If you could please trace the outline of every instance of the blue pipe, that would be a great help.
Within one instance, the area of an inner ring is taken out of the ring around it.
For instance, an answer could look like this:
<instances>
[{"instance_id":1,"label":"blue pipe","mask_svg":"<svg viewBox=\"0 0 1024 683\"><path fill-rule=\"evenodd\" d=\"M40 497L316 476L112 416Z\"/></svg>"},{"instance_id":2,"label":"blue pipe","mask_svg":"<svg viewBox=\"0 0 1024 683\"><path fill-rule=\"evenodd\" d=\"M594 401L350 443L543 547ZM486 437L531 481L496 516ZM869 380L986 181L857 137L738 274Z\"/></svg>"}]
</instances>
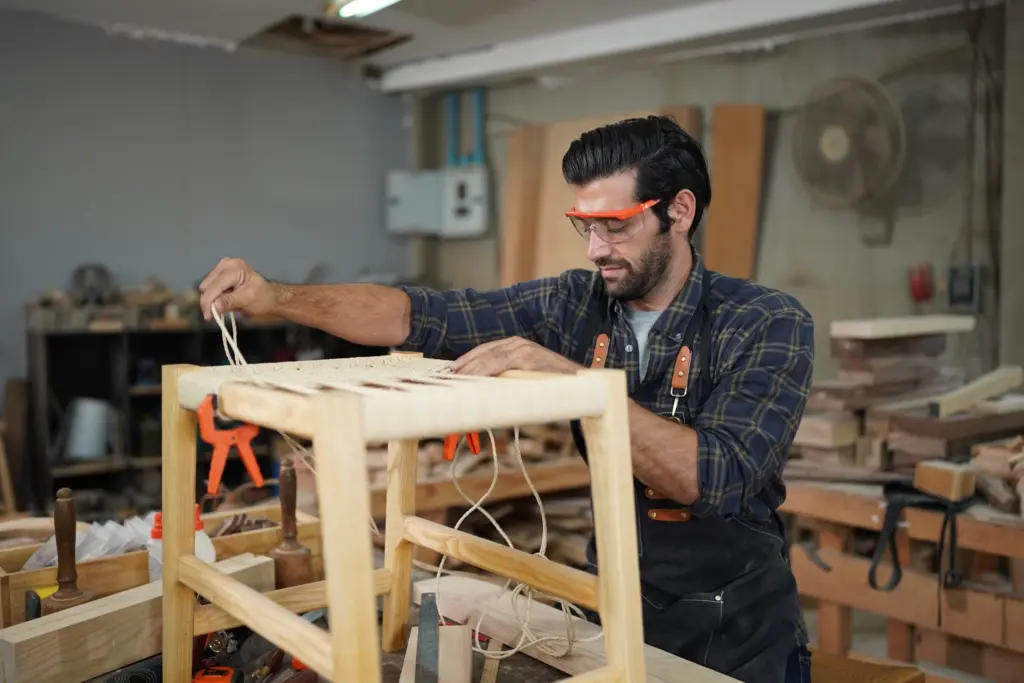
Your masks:
<instances>
[{"instance_id":1,"label":"blue pipe","mask_svg":"<svg viewBox=\"0 0 1024 683\"><path fill-rule=\"evenodd\" d=\"M484 164L485 141L484 87L477 87L474 92L474 130L475 136L474 149L472 159L472 163L480 165Z\"/></svg>"},{"instance_id":2,"label":"blue pipe","mask_svg":"<svg viewBox=\"0 0 1024 683\"><path fill-rule=\"evenodd\" d=\"M447 93L445 99L445 110L447 133L447 166L454 166L460 165L460 160L458 154L459 112L459 99L457 93Z\"/></svg>"}]
</instances>

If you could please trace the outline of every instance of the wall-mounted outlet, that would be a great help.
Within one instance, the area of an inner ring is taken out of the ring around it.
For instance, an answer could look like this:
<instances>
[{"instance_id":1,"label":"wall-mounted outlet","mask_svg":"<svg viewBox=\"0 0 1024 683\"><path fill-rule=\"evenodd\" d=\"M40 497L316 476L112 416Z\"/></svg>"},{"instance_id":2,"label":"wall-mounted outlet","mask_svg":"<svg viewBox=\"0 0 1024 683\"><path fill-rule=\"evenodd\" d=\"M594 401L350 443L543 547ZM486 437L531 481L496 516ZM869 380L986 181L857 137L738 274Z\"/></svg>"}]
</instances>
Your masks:
<instances>
[{"instance_id":1,"label":"wall-mounted outlet","mask_svg":"<svg viewBox=\"0 0 1024 683\"><path fill-rule=\"evenodd\" d=\"M980 266L965 264L957 264L949 267L947 279L947 305L950 310L974 313L980 312L981 307L981 293L983 272Z\"/></svg>"}]
</instances>

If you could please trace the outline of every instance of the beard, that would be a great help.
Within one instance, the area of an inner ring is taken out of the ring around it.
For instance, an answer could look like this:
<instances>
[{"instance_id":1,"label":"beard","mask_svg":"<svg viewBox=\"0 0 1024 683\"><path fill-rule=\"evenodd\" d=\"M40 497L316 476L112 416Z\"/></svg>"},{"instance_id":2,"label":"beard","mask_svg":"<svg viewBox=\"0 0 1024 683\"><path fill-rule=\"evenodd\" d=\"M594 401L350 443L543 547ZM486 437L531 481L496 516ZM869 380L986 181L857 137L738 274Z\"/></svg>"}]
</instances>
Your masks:
<instances>
[{"instance_id":1,"label":"beard","mask_svg":"<svg viewBox=\"0 0 1024 683\"><path fill-rule=\"evenodd\" d=\"M621 267L622 272L611 279L603 276L607 293L610 297L623 301L634 301L642 298L650 292L662 278L668 267L671 251L668 233L657 236L650 248L642 254L638 264L634 265L625 260L612 258L599 260L594 264L600 267Z\"/></svg>"}]
</instances>

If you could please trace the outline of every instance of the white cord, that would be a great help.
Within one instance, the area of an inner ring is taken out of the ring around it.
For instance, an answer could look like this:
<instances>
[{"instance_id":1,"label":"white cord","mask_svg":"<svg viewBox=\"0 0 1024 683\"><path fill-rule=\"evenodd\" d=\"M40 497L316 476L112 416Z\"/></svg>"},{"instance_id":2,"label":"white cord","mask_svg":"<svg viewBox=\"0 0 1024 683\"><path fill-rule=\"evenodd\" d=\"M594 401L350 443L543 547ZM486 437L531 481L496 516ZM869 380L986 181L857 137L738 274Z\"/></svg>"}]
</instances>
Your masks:
<instances>
[{"instance_id":1,"label":"white cord","mask_svg":"<svg viewBox=\"0 0 1024 683\"><path fill-rule=\"evenodd\" d=\"M563 657L571 655L575 642L589 642L602 638L602 631L588 638L577 638L575 634L575 618L587 620L581 609L568 601L560 600L566 631L564 636L548 635L538 636L531 630L530 617L534 597L558 598L544 594L525 583L517 583L511 590L511 603L513 614L521 629L519 641L511 649L495 651L484 648L480 641L480 632L484 621L513 582L508 580L498 592L485 610L481 610L474 628L474 640L473 649L487 658L502 659L509 657L528 647L534 647L553 657ZM488 430L493 466L492 482L489 488L477 501L473 501L460 486L456 473L456 464L461 451L457 450L451 469L452 481L460 495L470 506L453 527L456 531L474 511L479 511L491 524L509 547L514 549L514 545L499 523L482 505L495 489L498 480L499 464L493 430ZM541 542L537 555L545 558L548 539L548 530L546 512L539 493L533 483L523 460L519 439L519 427L513 430L517 464L538 506L541 518ZM443 625L443 611L441 605L441 576L447 556L443 555L437 569L435 595L440 619Z\"/></svg>"},{"instance_id":2,"label":"white cord","mask_svg":"<svg viewBox=\"0 0 1024 683\"><path fill-rule=\"evenodd\" d=\"M570 655L576 642L589 642L602 638L602 631L583 640L575 637L575 618L586 619L580 607L560 599L561 610L565 620L566 632L564 636L537 636L531 629L529 622L534 597L556 598L545 594L524 583L517 583L511 590L511 601L513 613L521 628L520 641L510 650L493 651L482 648L480 641L480 628L496 603L513 582L508 579L486 610L481 611L475 627L473 649L491 659L504 659L528 647L536 647L552 657L562 657ZM488 430L493 466L491 486L477 501L473 501L463 490L456 475L456 465L460 452L458 444L451 468L452 481L461 497L470 505L453 527L456 531L474 511L479 511L491 524L509 547L514 549L514 545L499 523L482 505L497 486L499 465L494 433ZM221 331L222 341L226 357L231 365L248 369L248 364L237 344L237 327L233 312L229 312L231 327L229 331L215 304L211 308L213 317ZM541 518L541 543L537 555L546 557L548 534L546 511L540 496L530 477L522 456L517 426L514 430L515 457L524 478L538 506ZM316 476L316 472L309 460L310 452L288 435L278 432L302 463ZM455 573L443 568L447 555L442 555L438 567L430 567L425 563L414 562L419 566L436 570L437 586L435 590L439 614L442 615L440 583L442 573ZM249 371L248 375L256 384L264 384L256 373ZM371 515L370 524L375 535L381 534ZM525 607L521 606L520 601L525 601Z\"/></svg>"},{"instance_id":3,"label":"white cord","mask_svg":"<svg viewBox=\"0 0 1024 683\"><path fill-rule=\"evenodd\" d=\"M229 331L215 304L211 309L213 317L220 329L223 347L229 364L238 367L245 368L250 379L257 384L265 384L256 373L248 370L248 364L238 345L237 338L237 327L233 311L228 313L231 327ZM316 471L311 462L312 454L292 437L282 432L277 431L296 457L315 477ZM371 514L369 518L370 527L375 534L380 534L379 529Z\"/></svg>"}]
</instances>

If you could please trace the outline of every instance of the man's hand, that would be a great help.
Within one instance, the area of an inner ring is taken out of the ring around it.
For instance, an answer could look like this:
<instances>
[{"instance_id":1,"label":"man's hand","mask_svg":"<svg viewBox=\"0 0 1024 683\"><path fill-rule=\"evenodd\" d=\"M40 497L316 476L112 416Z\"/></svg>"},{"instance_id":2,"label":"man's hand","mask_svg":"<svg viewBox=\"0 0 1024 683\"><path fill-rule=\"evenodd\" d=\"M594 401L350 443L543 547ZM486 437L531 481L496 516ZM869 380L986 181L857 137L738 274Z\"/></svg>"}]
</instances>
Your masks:
<instances>
[{"instance_id":1,"label":"man's hand","mask_svg":"<svg viewBox=\"0 0 1024 683\"><path fill-rule=\"evenodd\" d=\"M200 294L200 306L204 319L208 320L212 318L211 308L216 305L219 313L223 315L230 311L237 311L250 315L262 315L271 313L276 303L275 287L265 279L243 260L236 258L224 258L217 265L204 279L199 286Z\"/></svg>"},{"instance_id":2,"label":"man's hand","mask_svg":"<svg viewBox=\"0 0 1024 683\"><path fill-rule=\"evenodd\" d=\"M522 370L569 374L579 370L583 367L558 354L522 337L512 337L479 345L456 360L450 369L457 374L494 376L509 370Z\"/></svg>"}]
</instances>

